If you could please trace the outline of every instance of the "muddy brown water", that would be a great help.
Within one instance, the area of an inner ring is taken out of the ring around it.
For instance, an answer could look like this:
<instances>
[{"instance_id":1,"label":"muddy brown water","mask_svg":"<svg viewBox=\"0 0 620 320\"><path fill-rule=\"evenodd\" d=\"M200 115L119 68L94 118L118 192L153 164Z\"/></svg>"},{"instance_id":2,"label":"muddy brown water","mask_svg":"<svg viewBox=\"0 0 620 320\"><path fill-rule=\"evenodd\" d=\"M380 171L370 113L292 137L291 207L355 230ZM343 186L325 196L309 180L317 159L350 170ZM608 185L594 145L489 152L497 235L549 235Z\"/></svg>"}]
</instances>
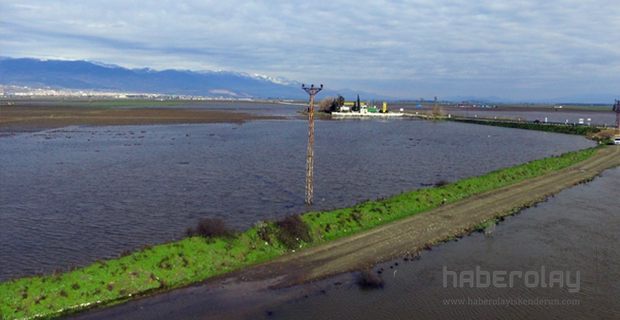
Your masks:
<instances>
[{"instance_id":1,"label":"muddy brown water","mask_svg":"<svg viewBox=\"0 0 620 320\"><path fill-rule=\"evenodd\" d=\"M243 229L262 219L272 219L307 210L303 203L307 122L298 120L254 121L242 124L218 124L82 127L77 126L0 138L0 280L87 264L99 259L115 256L126 250L180 238L186 229L203 217L220 217L234 228ZM366 199L375 199L430 185L442 180L451 181L532 160L594 145L581 137L540 132L443 122L437 123L413 120L373 121L318 121L316 127L315 210L348 206Z\"/></svg>"}]
</instances>

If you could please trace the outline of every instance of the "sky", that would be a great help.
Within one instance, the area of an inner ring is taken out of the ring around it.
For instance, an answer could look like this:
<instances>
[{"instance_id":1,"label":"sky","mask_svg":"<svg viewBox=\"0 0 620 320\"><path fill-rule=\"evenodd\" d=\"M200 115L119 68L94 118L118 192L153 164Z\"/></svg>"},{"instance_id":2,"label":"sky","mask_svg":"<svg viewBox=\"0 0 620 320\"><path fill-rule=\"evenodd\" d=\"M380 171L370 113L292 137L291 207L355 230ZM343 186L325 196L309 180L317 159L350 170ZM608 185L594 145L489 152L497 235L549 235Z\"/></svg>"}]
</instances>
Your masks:
<instances>
[{"instance_id":1,"label":"sky","mask_svg":"<svg viewBox=\"0 0 620 320\"><path fill-rule=\"evenodd\" d=\"M95 61L135 68L207 70L221 70L261 74L309 83L322 83L333 89L351 88L402 98L495 97L528 101L585 95L620 94L620 0L530 0L508 1L499 0L329 1L135 1L127 0L85 1L64 1L0 0L0 56Z\"/></svg>"}]
</instances>

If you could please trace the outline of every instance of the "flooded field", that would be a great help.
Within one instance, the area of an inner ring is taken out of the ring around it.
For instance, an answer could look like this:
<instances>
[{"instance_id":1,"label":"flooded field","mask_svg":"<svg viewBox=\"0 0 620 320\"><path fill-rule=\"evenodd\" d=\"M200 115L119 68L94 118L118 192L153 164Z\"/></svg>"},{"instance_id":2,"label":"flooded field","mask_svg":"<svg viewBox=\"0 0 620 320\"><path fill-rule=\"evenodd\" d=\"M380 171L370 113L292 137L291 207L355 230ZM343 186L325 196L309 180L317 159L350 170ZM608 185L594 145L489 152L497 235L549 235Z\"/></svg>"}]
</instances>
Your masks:
<instances>
[{"instance_id":1,"label":"flooded field","mask_svg":"<svg viewBox=\"0 0 620 320\"><path fill-rule=\"evenodd\" d=\"M0 240L3 245L0 249L0 280L88 263L149 244L172 240L183 236L184 230L203 217L220 217L236 228L245 228L262 219L271 219L303 211L305 154L307 131L306 121L285 120L281 121L255 121L242 124L216 124L86 127L71 127L17 135L0 139ZM539 158L594 145L582 137L454 123L397 120L393 121L319 121L316 125L315 209L324 209L351 205L362 200L382 197L444 181L450 181Z\"/></svg>"},{"instance_id":2,"label":"flooded field","mask_svg":"<svg viewBox=\"0 0 620 320\"><path fill-rule=\"evenodd\" d=\"M384 289L362 290L355 284L355 275L348 274L316 283L274 292L263 300L286 300L282 296L295 297L284 303L265 303L247 317L254 319L409 319L426 318L537 319L569 318L574 319L617 319L620 315L620 304L617 298L620 293L620 250L617 245L620 233L619 199L617 189L620 178L620 167L606 171L593 182L566 190L536 207L524 210L516 216L510 217L486 233L476 233L458 241L444 244L423 253L418 260L396 260L376 266L372 272L382 271ZM483 271L532 272L541 276L536 284L529 276L529 283L516 277L513 287L454 287L452 275L444 277L444 268L457 273L479 269ZM550 287L549 274L560 271L573 282L566 281L562 287L556 282L554 287Z\"/></svg>"},{"instance_id":3,"label":"flooded field","mask_svg":"<svg viewBox=\"0 0 620 320\"><path fill-rule=\"evenodd\" d=\"M301 105L294 103L275 103L259 102L261 103L253 102L238 102L194 102L184 105L183 108L202 109L214 110L231 111L248 113L266 116L273 116L291 118L295 118L304 116L298 111L303 111L306 107L306 105Z\"/></svg>"}]
</instances>

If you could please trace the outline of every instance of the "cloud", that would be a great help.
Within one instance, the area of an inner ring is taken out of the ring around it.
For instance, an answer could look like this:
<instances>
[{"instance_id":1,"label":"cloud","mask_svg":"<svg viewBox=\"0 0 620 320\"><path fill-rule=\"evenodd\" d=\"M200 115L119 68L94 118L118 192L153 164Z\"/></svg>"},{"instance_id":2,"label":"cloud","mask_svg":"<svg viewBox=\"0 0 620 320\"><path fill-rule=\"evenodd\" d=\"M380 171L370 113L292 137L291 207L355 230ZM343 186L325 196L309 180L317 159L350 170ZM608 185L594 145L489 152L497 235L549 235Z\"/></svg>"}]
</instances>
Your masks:
<instances>
[{"instance_id":1,"label":"cloud","mask_svg":"<svg viewBox=\"0 0 620 320\"><path fill-rule=\"evenodd\" d=\"M512 1L430 1L319 1L307 2L285 1L53 1L22 1L0 2L0 55L93 60L133 67L227 70L281 76L307 82L322 82L331 87L351 87L399 96L468 95L504 96L510 98L547 97L579 92L617 92L620 82L617 75L620 70L620 24L620 5L616 1L534 0Z\"/></svg>"}]
</instances>

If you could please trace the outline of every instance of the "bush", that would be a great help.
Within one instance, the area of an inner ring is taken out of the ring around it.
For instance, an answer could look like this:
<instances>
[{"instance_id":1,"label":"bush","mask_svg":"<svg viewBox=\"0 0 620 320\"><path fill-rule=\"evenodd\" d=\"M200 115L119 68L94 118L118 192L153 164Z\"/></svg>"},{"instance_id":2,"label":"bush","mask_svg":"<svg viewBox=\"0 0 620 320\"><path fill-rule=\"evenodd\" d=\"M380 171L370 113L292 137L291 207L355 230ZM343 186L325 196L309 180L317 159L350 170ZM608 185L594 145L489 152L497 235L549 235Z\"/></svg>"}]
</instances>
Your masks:
<instances>
[{"instance_id":1,"label":"bush","mask_svg":"<svg viewBox=\"0 0 620 320\"><path fill-rule=\"evenodd\" d=\"M334 112L339 111L341 106L343 106L345 101L344 97L343 97L339 95L338 97L328 97L319 102L318 107L320 112L330 113Z\"/></svg>"},{"instance_id":2,"label":"bush","mask_svg":"<svg viewBox=\"0 0 620 320\"><path fill-rule=\"evenodd\" d=\"M299 215L290 215L276 222L279 229L277 236L278 240L289 249L292 249L297 247L301 241L306 242L311 242L312 240L310 235L310 231L308 225L303 221Z\"/></svg>"},{"instance_id":3,"label":"bush","mask_svg":"<svg viewBox=\"0 0 620 320\"><path fill-rule=\"evenodd\" d=\"M257 232L258 237L269 244L272 244L272 240L271 236L272 232L272 229L269 224L263 221L260 221L255 225Z\"/></svg>"},{"instance_id":4,"label":"bush","mask_svg":"<svg viewBox=\"0 0 620 320\"><path fill-rule=\"evenodd\" d=\"M197 225L194 229L190 228L187 229L187 236L200 236L205 238L228 237L233 236L234 232L226 226L223 220L216 218L204 218L199 221Z\"/></svg>"}]
</instances>

